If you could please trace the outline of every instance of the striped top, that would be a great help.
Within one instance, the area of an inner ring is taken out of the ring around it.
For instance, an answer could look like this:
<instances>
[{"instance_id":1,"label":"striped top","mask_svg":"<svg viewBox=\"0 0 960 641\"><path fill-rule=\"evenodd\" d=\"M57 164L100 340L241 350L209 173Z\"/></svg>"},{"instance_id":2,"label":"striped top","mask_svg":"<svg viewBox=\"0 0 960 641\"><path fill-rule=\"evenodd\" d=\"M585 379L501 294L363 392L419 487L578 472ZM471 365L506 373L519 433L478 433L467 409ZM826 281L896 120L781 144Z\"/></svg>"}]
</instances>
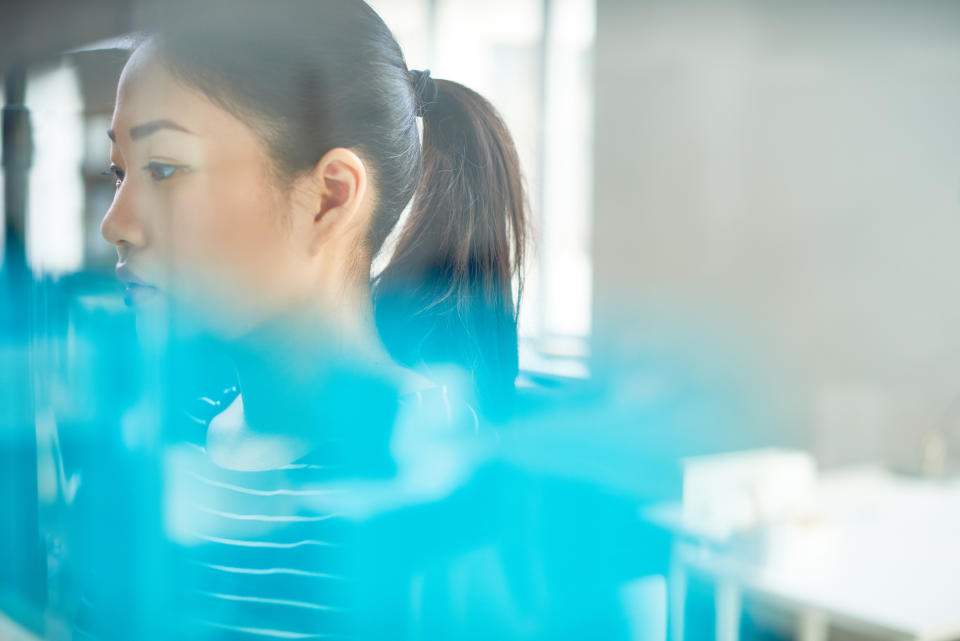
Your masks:
<instances>
[{"instance_id":1,"label":"striped top","mask_svg":"<svg viewBox=\"0 0 960 641\"><path fill-rule=\"evenodd\" d=\"M164 460L164 525L172 547L170 578L174 616L169 620L175 638L217 641L267 641L277 639L342 639L351 637L351 616L356 614L355 549L355 520L337 510L352 498L343 496L343 462L322 449L276 469L260 471L236 471L217 466L210 460L203 445L209 421L237 397L233 388L218 399L203 399L187 415L196 425L197 440L169 448ZM444 387L402 397L399 421L412 419L453 423L455 418ZM469 416L471 432L479 426L471 409Z\"/></svg>"}]
</instances>

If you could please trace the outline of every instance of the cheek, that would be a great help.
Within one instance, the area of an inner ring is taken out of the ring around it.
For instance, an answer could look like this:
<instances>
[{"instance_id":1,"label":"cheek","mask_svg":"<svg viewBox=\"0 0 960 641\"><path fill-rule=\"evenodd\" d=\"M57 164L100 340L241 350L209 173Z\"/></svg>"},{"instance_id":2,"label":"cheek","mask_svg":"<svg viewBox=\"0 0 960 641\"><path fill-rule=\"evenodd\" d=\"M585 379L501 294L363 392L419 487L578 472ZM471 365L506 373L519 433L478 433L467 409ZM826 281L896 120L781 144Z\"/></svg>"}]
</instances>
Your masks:
<instances>
[{"instance_id":1,"label":"cheek","mask_svg":"<svg viewBox=\"0 0 960 641\"><path fill-rule=\"evenodd\" d=\"M295 279L291 278L296 268L294 252L287 234L278 218L283 213L278 211L268 190L251 182L233 180L214 184L198 182L177 192L171 199L171 243L176 259L172 264L176 289L189 301L217 307L222 311L228 306L243 315L268 315L289 304L294 296Z\"/></svg>"}]
</instances>

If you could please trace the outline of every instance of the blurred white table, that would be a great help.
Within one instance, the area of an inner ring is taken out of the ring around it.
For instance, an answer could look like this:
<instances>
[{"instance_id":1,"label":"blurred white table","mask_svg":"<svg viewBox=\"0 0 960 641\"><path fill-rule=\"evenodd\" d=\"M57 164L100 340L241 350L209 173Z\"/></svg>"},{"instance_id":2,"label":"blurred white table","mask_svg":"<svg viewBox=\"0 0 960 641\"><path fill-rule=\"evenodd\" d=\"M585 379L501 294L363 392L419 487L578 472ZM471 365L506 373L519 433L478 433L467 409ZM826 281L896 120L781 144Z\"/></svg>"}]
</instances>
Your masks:
<instances>
[{"instance_id":1,"label":"blurred white table","mask_svg":"<svg viewBox=\"0 0 960 641\"><path fill-rule=\"evenodd\" d=\"M960 639L960 480L935 481L896 476L877 467L825 473L817 485L817 518L767 531L765 553L756 557L729 541L721 542L712 532L699 530L684 521L680 504L663 504L644 510L642 517L675 533L668 588L672 641L682 641L687 578L690 571L702 574L716 582L717 641L735 641L738 637L742 595L746 591L794 611L797 616L797 638L803 641L824 641L831 625L868 634L879 639L908 639L918 641L947 641Z\"/></svg>"}]
</instances>

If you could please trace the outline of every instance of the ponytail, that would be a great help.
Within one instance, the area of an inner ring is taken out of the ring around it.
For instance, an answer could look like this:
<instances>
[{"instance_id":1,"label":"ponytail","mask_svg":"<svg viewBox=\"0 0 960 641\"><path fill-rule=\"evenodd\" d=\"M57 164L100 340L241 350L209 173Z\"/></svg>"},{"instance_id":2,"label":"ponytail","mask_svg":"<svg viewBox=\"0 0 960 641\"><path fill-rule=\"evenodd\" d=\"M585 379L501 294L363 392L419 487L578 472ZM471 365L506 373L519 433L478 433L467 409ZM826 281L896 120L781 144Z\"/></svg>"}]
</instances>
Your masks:
<instances>
[{"instance_id":1,"label":"ponytail","mask_svg":"<svg viewBox=\"0 0 960 641\"><path fill-rule=\"evenodd\" d=\"M512 282L520 274L526 231L527 205L516 147L504 123L492 105L479 94L456 82L429 79L429 72L412 72L413 87L423 119L422 172L410 215L400 235L392 259L374 281L374 309L380 333L393 358L406 365L449 363L458 365L471 374L478 405L489 417L505 416L512 402L518 370L517 308L514 304Z\"/></svg>"}]
</instances>

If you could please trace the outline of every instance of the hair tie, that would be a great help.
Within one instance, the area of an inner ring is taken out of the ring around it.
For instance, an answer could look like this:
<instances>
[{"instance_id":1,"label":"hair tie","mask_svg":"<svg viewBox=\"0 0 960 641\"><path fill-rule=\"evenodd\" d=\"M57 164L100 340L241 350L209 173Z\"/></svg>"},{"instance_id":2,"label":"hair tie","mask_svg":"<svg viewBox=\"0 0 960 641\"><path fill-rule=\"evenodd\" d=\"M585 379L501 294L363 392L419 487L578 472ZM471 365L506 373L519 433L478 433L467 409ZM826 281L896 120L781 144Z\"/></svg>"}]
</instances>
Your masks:
<instances>
[{"instance_id":1,"label":"hair tie","mask_svg":"<svg viewBox=\"0 0 960 641\"><path fill-rule=\"evenodd\" d=\"M417 117L423 117L437 100L438 90L435 80L431 77L429 68L428 70L410 70L410 76L416 104L415 108Z\"/></svg>"}]
</instances>

